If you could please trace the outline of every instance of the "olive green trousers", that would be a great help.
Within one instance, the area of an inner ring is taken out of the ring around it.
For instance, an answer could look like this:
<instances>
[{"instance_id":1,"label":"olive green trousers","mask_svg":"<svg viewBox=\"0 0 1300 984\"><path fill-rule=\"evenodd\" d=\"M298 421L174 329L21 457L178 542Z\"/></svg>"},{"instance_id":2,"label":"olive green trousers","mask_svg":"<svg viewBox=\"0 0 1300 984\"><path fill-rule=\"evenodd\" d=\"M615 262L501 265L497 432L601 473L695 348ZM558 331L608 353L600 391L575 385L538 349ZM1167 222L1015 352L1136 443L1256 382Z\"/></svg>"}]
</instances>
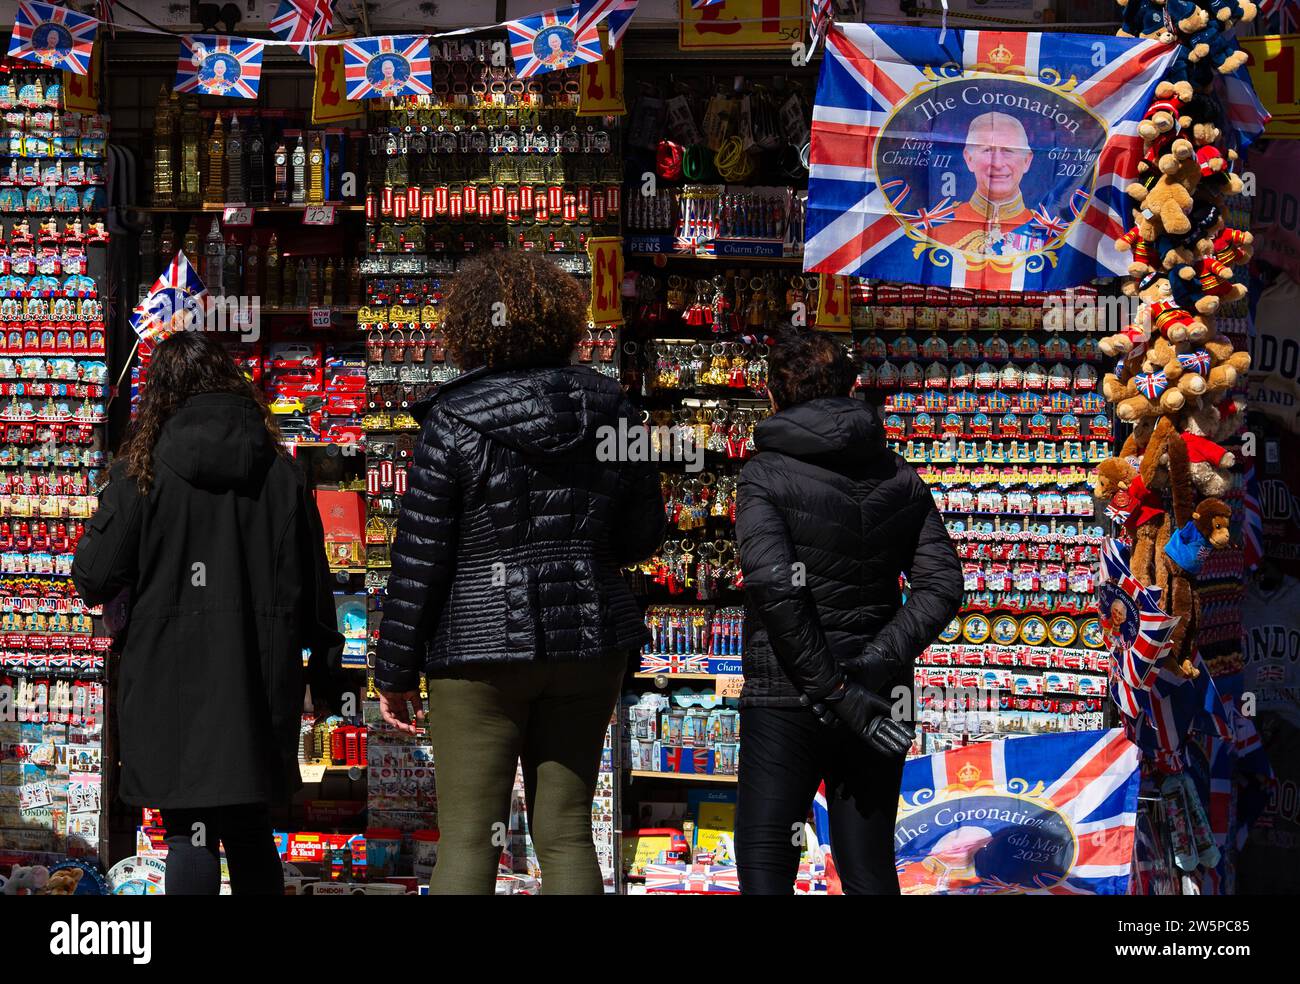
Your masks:
<instances>
[{"instance_id":1,"label":"olive green trousers","mask_svg":"<svg viewBox=\"0 0 1300 984\"><path fill-rule=\"evenodd\" d=\"M522 762L530 833L542 872L542 891L546 894L602 894L603 887L592 838L591 809L605 733L617 701L628 659L625 653L615 653L598 662L537 662L457 667L452 674L428 679L430 725L438 800L439 852L430 883L431 894L492 894L495 889L498 859L504 845L517 762Z\"/></svg>"}]
</instances>

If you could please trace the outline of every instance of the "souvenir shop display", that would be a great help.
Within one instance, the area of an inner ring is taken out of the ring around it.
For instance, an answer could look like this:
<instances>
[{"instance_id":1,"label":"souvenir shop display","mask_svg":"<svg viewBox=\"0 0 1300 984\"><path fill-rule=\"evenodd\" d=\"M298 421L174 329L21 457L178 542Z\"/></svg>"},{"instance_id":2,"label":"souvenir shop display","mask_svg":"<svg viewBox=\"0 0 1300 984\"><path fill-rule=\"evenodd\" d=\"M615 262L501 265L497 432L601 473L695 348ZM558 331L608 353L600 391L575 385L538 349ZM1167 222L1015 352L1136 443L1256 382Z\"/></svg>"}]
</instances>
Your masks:
<instances>
[{"instance_id":1,"label":"souvenir shop display","mask_svg":"<svg viewBox=\"0 0 1300 984\"><path fill-rule=\"evenodd\" d=\"M912 758L950 753L967 768L1038 740L1071 745L1108 728L1138 789L1130 894L1230 893L1236 856L1271 776L1242 697L1241 609L1247 575L1263 553L1261 499L1245 399L1253 332L1251 200L1242 190L1265 119L1235 30L1258 20L1254 4L1201 0L1120 0L1118 42L1057 30L1035 34L969 13L922 11L903 24L849 24L848 5L811 2L804 13L816 64L754 46L719 29L740 4L680 2L679 47L650 30L625 44L636 3L585 4L464 31L429 21L418 35L391 35L384 4L280 3L268 23L226 24L260 36L166 34L122 24L94 41L97 16L23 0L0 80L0 688L15 713L0 717L0 890L5 894L161 894L167 850L158 809L133 810L116 826L134 841L109 847L111 625L122 612L86 608L70 581L72 557L107 475L113 444L147 381L156 333L130 311L167 290L188 296L259 390L311 486L324 531L345 675L360 704L300 720L301 795L274 816L289 894L415 893L426 886L439 852L437 769L428 737L401 734L382 722L372 672L400 507L419 438L418 405L458 375L442 332L448 284L466 259L501 249L541 252L582 282L594 299L572 360L619 380L636 409L628 436L659 469L668 531L652 557L626 571L650 632L608 727L591 814L605 891L622 894L738 894L735 840L746 592L735 536L737 481L770 405L767 355L783 330L834 330L859 369L854 395L876 406L885 441L928 485L964 567L962 608L914 665ZM497 894L534 894L543 887L518 773L499 858ZM803 832L797 893L836 891L824 789ZM917 890L985 889L976 874L918 846L899 877ZM972 162L981 146L1029 155L1002 199ZM42 48L32 28L47 16L66 23L69 45ZM688 51L691 33L737 50L705 62ZM944 103L944 85L976 101Z\"/></svg>"},{"instance_id":2,"label":"souvenir shop display","mask_svg":"<svg viewBox=\"0 0 1300 984\"><path fill-rule=\"evenodd\" d=\"M22 61L0 61L0 109L4 127L0 158L0 442L0 689L7 699L0 720L0 870L15 865L4 891L22 895L24 879L40 894L62 894L81 877L54 873L70 863L107 860L102 797L105 724L105 668L109 639L95 626L99 610L84 606L70 578L74 548L94 510L107 467L103 424L110 391L105 298L100 289L106 267L105 170L108 118L65 108L62 74Z\"/></svg>"},{"instance_id":3,"label":"souvenir shop display","mask_svg":"<svg viewBox=\"0 0 1300 984\"><path fill-rule=\"evenodd\" d=\"M1111 452L1114 424L1097 386L1104 365L1093 328L1098 310L1096 289L1079 287L1065 295L857 282L851 289L854 346L861 365L858 387L880 410L887 444L914 466L931 489L964 565L966 593L961 612L919 659L915 675L918 754L938 751L976 737L1101 728L1106 688L1106 664L1094 595L1099 549L1109 523L1095 512L1088 469Z\"/></svg>"}]
</instances>

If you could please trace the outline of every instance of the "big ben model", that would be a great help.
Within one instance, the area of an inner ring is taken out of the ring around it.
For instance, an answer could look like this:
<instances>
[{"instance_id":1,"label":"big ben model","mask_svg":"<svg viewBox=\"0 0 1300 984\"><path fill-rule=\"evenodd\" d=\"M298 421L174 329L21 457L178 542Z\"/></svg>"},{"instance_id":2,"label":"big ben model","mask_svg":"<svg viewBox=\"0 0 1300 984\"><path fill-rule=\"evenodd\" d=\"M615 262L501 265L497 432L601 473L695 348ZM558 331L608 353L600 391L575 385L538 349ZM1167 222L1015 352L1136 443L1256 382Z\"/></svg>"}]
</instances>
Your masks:
<instances>
[{"instance_id":1,"label":"big ben model","mask_svg":"<svg viewBox=\"0 0 1300 984\"><path fill-rule=\"evenodd\" d=\"M169 208L174 206L176 197L175 166L173 152L175 118L172 114L172 103L165 86L161 89L155 112L154 130L153 203L155 207Z\"/></svg>"},{"instance_id":2,"label":"big ben model","mask_svg":"<svg viewBox=\"0 0 1300 984\"><path fill-rule=\"evenodd\" d=\"M290 169L292 185L291 204L296 205L304 205L306 200L306 152L300 133L292 153Z\"/></svg>"},{"instance_id":3,"label":"big ben model","mask_svg":"<svg viewBox=\"0 0 1300 984\"><path fill-rule=\"evenodd\" d=\"M281 142L276 145L273 157L274 179L274 203L278 205L287 204L289 199L288 182L288 151L285 143Z\"/></svg>"},{"instance_id":4,"label":"big ben model","mask_svg":"<svg viewBox=\"0 0 1300 984\"><path fill-rule=\"evenodd\" d=\"M232 114L231 125L226 137L225 147L226 167L226 185L224 201L228 204L245 204L244 143L244 135L240 128L238 116Z\"/></svg>"},{"instance_id":5,"label":"big ben model","mask_svg":"<svg viewBox=\"0 0 1300 984\"><path fill-rule=\"evenodd\" d=\"M180 118L179 182L176 203L179 207L197 207L201 199L200 152L202 142L202 122L198 112L197 100L188 98L182 103L175 92L171 94L173 118Z\"/></svg>"},{"instance_id":6,"label":"big ben model","mask_svg":"<svg viewBox=\"0 0 1300 984\"><path fill-rule=\"evenodd\" d=\"M247 178L247 189L248 204L255 206L267 205L267 194L265 148L265 139L255 118L246 138L248 153Z\"/></svg>"},{"instance_id":7,"label":"big ben model","mask_svg":"<svg viewBox=\"0 0 1300 984\"><path fill-rule=\"evenodd\" d=\"M263 297L266 308L278 308L280 300L281 275L280 266L280 255L276 236L273 232L269 239L265 259L265 284Z\"/></svg>"},{"instance_id":8,"label":"big ben model","mask_svg":"<svg viewBox=\"0 0 1300 984\"><path fill-rule=\"evenodd\" d=\"M311 131L309 135L309 143L307 159L308 169L308 180L306 190L306 205L322 205L325 199L324 164L324 151L322 143L322 134L318 131Z\"/></svg>"},{"instance_id":9,"label":"big ben model","mask_svg":"<svg viewBox=\"0 0 1300 984\"><path fill-rule=\"evenodd\" d=\"M212 133L207 143L208 153L206 181L203 196L204 205L222 205L225 201L224 178L224 167L225 149L224 128L220 113L218 113L215 120Z\"/></svg>"}]
</instances>

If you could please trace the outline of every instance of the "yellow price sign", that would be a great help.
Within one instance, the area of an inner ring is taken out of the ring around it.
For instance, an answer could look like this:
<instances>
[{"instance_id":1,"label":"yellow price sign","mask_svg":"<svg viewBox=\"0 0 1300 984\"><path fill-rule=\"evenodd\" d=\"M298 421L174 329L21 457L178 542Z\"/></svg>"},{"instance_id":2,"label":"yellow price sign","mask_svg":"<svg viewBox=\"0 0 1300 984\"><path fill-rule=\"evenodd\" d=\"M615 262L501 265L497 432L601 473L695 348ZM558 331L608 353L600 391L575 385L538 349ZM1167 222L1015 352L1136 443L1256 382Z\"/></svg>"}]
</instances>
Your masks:
<instances>
[{"instance_id":1,"label":"yellow price sign","mask_svg":"<svg viewBox=\"0 0 1300 984\"><path fill-rule=\"evenodd\" d=\"M623 277L622 237L594 237L588 241L588 254L591 265L591 293L589 309L590 320L596 325L614 325L623 323L621 300L621 285Z\"/></svg>"},{"instance_id":2,"label":"yellow price sign","mask_svg":"<svg viewBox=\"0 0 1300 984\"><path fill-rule=\"evenodd\" d=\"M739 49L762 50L791 49L794 44L803 41L805 33L804 0L732 0L696 9L692 7L689 0L679 0L679 47L683 50L706 50Z\"/></svg>"},{"instance_id":3,"label":"yellow price sign","mask_svg":"<svg viewBox=\"0 0 1300 984\"><path fill-rule=\"evenodd\" d=\"M313 98L312 119L313 124L329 124L364 116L365 108L361 102L347 99L343 52L343 46L338 44L315 46L317 60ZM332 33L328 37L341 39L353 36L349 33Z\"/></svg>"},{"instance_id":4,"label":"yellow price sign","mask_svg":"<svg viewBox=\"0 0 1300 984\"><path fill-rule=\"evenodd\" d=\"M92 53L87 74L83 76L67 71L62 71L63 108L70 111L92 114L99 111L100 90L103 43L97 39L92 48Z\"/></svg>"},{"instance_id":5,"label":"yellow price sign","mask_svg":"<svg viewBox=\"0 0 1300 984\"><path fill-rule=\"evenodd\" d=\"M609 48L607 24L602 23L599 28L603 58L599 61L583 64L580 73L580 101L576 116L590 116L623 115L627 112L624 97L623 51L622 47Z\"/></svg>"},{"instance_id":6,"label":"yellow price sign","mask_svg":"<svg viewBox=\"0 0 1300 984\"><path fill-rule=\"evenodd\" d=\"M851 312L850 279L846 276L819 274L820 280L815 318L815 326L835 330L849 330L851 326Z\"/></svg>"},{"instance_id":7,"label":"yellow price sign","mask_svg":"<svg viewBox=\"0 0 1300 984\"><path fill-rule=\"evenodd\" d=\"M1257 95L1264 106L1279 121L1300 119L1300 34L1258 36L1238 39L1238 43L1249 55L1248 70ZM1279 128L1291 130L1290 134L1274 133L1274 125L1270 123L1265 132L1265 136L1294 135L1295 126Z\"/></svg>"}]
</instances>

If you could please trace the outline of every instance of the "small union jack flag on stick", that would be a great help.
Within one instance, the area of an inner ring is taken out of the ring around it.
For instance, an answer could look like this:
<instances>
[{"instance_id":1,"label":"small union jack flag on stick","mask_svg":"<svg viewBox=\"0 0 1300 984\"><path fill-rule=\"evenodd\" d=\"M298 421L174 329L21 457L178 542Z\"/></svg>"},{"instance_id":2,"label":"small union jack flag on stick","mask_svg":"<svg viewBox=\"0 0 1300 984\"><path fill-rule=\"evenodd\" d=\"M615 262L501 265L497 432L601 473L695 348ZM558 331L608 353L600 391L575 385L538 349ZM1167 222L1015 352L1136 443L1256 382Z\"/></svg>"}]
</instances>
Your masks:
<instances>
[{"instance_id":1,"label":"small union jack flag on stick","mask_svg":"<svg viewBox=\"0 0 1300 984\"><path fill-rule=\"evenodd\" d=\"M99 21L94 17L76 13L55 5L23 0L19 4L8 51L9 56L35 62L49 68L62 69L78 75L87 75Z\"/></svg>"}]
</instances>

